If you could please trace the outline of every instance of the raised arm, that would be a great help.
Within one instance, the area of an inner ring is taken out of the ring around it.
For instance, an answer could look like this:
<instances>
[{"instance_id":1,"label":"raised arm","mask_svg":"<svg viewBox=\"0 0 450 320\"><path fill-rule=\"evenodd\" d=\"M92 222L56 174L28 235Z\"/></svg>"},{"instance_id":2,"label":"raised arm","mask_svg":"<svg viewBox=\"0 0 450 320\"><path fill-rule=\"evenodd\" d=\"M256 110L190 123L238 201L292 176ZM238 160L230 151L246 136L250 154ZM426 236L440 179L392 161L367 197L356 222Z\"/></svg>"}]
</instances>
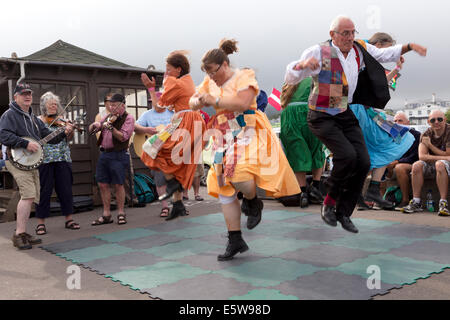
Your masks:
<instances>
[{"instance_id":1,"label":"raised arm","mask_svg":"<svg viewBox=\"0 0 450 320\"><path fill-rule=\"evenodd\" d=\"M321 58L320 47L321 46L317 45L306 50L298 61L294 61L289 64L286 69L285 78L285 82L289 85L295 85L297 84L307 77L319 74L321 69Z\"/></svg>"}]
</instances>

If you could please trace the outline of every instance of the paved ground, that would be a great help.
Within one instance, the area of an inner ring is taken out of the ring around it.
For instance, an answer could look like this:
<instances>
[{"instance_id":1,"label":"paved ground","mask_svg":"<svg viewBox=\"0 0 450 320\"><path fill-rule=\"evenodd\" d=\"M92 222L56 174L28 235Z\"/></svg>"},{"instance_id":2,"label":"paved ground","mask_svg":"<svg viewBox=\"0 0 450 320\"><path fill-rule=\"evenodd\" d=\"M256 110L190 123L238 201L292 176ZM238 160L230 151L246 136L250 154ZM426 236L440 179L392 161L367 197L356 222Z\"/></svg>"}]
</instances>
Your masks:
<instances>
[{"instance_id":1,"label":"paved ground","mask_svg":"<svg viewBox=\"0 0 450 320\"><path fill-rule=\"evenodd\" d=\"M139 293L85 269L81 268L81 290L68 290L66 283L69 276L66 272L71 263L36 247L31 250L22 252L13 247L10 239L16 223L5 223L0 225L0 299L91 300L95 299L106 300L118 299L129 300L148 300L148 296ZM129 229L162 222L159 213L160 208L159 204L151 204L144 208L128 209L128 224L120 227L116 223L108 225L95 227L90 226L90 222L101 214L101 208L77 215L75 220L80 223L82 229L78 231L64 230L64 217L53 217L47 220L47 229L49 233L41 238L47 244L92 236L96 234L112 232L122 229ZM376 300L423 299L450 299L450 269L440 274L435 274L427 279L419 280L416 284L405 286L400 289L394 289L387 295L375 297ZM426 213L411 215L406 215L396 212L376 211L355 212L355 217L369 219L395 221L405 223L450 228L450 218L439 217L435 214ZM205 188L201 188L202 194L205 198L205 202L188 201L191 217L220 212L220 206L215 199L207 196ZM275 201L265 201L265 208L274 210L285 209L281 204ZM320 206L312 206L306 211L319 214ZM36 220L31 218L28 232L31 233L36 225Z\"/></svg>"}]
</instances>

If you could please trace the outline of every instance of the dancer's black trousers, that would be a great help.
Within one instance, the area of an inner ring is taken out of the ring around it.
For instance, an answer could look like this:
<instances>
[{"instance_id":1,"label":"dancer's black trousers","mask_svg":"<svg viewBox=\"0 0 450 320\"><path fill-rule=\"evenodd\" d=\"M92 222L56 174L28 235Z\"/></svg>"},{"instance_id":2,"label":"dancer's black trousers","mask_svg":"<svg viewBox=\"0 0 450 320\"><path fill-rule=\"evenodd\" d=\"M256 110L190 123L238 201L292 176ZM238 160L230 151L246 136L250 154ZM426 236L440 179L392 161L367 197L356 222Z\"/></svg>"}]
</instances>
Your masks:
<instances>
[{"instance_id":1,"label":"dancer's black trousers","mask_svg":"<svg viewBox=\"0 0 450 320\"><path fill-rule=\"evenodd\" d=\"M361 128L357 119L349 107L346 112L333 116L323 112L314 111L310 110L308 114L308 125L310 129L318 138L333 154L333 168L330 176L327 180L328 192L329 196L337 201L336 208L336 216L351 216L356 206L358 198L362 190L365 180L370 168L370 160L369 156Z\"/></svg>"}]
</instances>

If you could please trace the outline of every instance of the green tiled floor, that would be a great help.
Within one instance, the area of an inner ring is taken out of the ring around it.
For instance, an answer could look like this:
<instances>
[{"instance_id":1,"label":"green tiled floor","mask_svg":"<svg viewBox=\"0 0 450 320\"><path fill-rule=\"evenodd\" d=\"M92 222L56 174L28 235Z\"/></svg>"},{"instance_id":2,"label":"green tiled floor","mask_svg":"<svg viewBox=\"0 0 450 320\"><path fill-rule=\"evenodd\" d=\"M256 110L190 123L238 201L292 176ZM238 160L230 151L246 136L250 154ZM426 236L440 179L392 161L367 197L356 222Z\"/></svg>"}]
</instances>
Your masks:
<instances>
[{"instance_id":1,"label":"green tiled floor","mask_svg":"<svg viewBox=\"0 0 450 320\"><path fill-rule=\"evenodd\" d=\"M218 262L216 256L224 252L226 244L226 229L223 215L219 213L193 218L183 218L161 224L97 235L93 237L51 244L42 248L66 259L72 261L133 289L163 299L234 299L249 300L282 299L367 299L376 294L385 293L392 288L413 282L450 267L450 255L441 253L446 244L450 243L450 230L439 228L424 229L417 237L396 236L397 232L406 236L412 230L418 230L415 226L386 221L363 219L352 219L362 233L355 235L344 231L340 228L330 228L321 221L320 215L293 211L264 211L262 223L252 231L242 230L250 250L230 261ZM381 271L382 288L374 291L367 287L368 266L377 265Z\"/></svg>"}]
</instances>

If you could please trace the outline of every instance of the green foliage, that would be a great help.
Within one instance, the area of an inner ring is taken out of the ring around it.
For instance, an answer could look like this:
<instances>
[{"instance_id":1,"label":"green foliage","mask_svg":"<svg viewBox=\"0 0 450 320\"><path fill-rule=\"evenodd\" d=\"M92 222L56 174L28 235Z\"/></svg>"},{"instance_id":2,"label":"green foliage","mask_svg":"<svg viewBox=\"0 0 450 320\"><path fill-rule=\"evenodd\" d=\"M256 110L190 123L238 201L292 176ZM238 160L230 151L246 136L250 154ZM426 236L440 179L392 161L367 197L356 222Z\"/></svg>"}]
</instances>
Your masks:
<instances>
[{"instance_id":1,"label":"green foliage","mask_svg":"<svg viewBox=\"0 0 450 320\"><path fill-rule=\"evenodd\" d=\"M445 114L447 122L448 123L450 123L450 108Z\"/></svg>"}]
</instances>

